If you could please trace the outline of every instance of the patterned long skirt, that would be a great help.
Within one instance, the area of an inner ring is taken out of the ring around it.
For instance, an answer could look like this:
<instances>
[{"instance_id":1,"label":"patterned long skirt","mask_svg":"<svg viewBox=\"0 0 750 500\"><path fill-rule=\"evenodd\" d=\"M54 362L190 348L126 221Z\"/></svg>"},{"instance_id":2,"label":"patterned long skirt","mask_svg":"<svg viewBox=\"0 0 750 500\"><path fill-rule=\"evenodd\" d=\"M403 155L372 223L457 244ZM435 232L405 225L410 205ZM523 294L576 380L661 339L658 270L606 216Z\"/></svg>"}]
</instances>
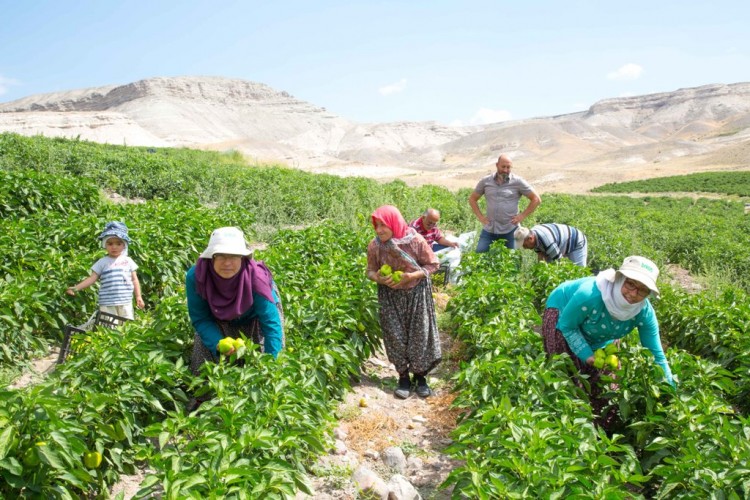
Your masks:
<instances>
[{"instance_id":1,"label":"patterned long skirt","mask_svg":"<svg viewBox=\"0 0 750 500\"><path fill-rule=\"evenodd\" d=\"M240 333L243 333L247 339L260 346L262 353L264 350L264 337L258 320L254 319L248 324L236 326L230 325L230 321L216 321L224 337L240 338ZM200 336L196 333L194 339L194 344L191 356L190 369L194 375L198 375L201 367L205 362L218 362L219 357L206 347ZM274 289L279 300L276 304L280 317L283 332L284 316L283 309L278 291L274 284ZM282 333L282 348L285 348L285 334Z\"/></svg>"},{"instance_id":2,"label":"patterned long skirt","mask_svg":"<svg viewBox=\"0 0 750 500\"><path fill-rule=\"evenodd\" d=\"M378 285L378 298L380 306L380 324L383 335L387 357L399 374L412 373L424 376L442 361L441 345L437 326L435 306L432 294L432 285L430 279L426 278L413 288L406 290L396 290L383 285Z\"/></svg>"},{"instance_id":3,"label":"patterned long skirt","mask_svg":"<svg viewBox=\"0 0 750 500\"><path fill-rule=\"evenodd\" d=\"M580 373L588 376L588 382L590 386L588 393L593 412L596 416L595 423L608 430L614 425L617 419L617 412L615 408L611 408L604 416L601 412L609 400L601 395L605 392L600 379L604 371L590 366L576 356L571 350L563 335L556 327L559 316L559 310L555 308L547 308L543 315L542 333L544 349L548 355L567 353ZM576 377L575 382L578 387L587 390L580 378ZM611 378L614 374L608 373Z\"/></svg>"}]
</instances>

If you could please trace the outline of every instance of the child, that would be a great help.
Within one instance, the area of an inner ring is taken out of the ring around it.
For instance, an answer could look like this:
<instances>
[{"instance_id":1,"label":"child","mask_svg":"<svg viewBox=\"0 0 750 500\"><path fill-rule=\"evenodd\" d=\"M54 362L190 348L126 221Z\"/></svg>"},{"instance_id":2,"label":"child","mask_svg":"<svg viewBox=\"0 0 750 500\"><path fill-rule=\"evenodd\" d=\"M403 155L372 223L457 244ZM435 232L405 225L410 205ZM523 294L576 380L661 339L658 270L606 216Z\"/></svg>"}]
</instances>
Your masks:
<instances>
[{"instance_id":1,"label":"child","mask_svg":"<svg viewBox=\"0 0 750 500\"><path fill-rule=\"evenodd\" d=\"M134 291L137 307L144 310L145 304L142 298L140 286L136 272L138 267L132 259L127 256L127 247L130 241L127 227L123 222L115 221L107 223L104 230L97 238L102 241L102 246L107 252L107 256L101 258L91 267L91 275L79 283L67 289L66 293L71 296L101 280L99 292L99 307L100 311L134 320L132 301Z\"/></svg>"}]
</instances>

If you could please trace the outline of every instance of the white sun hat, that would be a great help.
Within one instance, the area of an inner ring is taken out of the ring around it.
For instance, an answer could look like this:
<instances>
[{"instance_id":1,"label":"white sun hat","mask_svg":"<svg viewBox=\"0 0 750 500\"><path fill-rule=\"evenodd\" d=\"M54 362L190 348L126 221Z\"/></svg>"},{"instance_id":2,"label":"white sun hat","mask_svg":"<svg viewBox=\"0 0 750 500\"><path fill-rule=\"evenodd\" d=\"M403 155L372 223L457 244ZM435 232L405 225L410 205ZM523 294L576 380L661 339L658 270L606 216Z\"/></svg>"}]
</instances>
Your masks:
<instances>
[{"instance_id":1,"label":"white sun hat","mask_svg":"<svg viewBox=\"0 0 750 500\"><path fill-rule=\"evenodd\" d=\"M525 240L530 234L530 230L526 227L518 226L514 234L515 244L515 248L523 248L523 244Z\"/></svg>"},{"instance_id":2,"label":"white sun hat","mask_svg":"<svg viewBox=\"0 0 750 500\"><path fill-rule=\"evenodd\" d=\"M659 270L655 263L645 257L639 256L629 256L624 259L623 263L617 272L628 278L638 281L650 289L654 295L658 296L659 292L656 283L659 274Z\"/></svg>"},{"instance_id":3,"label":"white sun hat","mask_svg":"<svg viewBox=\"0 0 750 500\"><path fill-rule=\"evenodd\" d=\"M211 259L216 254L222 254L246 256L250 255L252 252L248 247L242 231L235 227L222 227L213 231L209 241L208 246L200 256L200 258L207 258Z\"/></svg>"}]
</instances>

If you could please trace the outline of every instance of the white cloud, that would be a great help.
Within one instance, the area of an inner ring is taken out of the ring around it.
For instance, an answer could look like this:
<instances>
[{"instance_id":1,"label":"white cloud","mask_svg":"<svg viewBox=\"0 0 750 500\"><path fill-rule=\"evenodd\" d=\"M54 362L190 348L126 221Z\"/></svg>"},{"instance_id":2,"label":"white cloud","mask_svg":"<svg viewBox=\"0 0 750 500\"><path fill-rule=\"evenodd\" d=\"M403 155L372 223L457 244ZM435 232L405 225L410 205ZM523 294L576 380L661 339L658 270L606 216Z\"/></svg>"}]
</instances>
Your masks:
<instances>
[{"instance_id":1,"label":"white cloud","mask_svg":"<svg viewBox=\"0 0 750 500\"><path fill-rule=\"evenodd\" d=\"M611 72L607 74L607 79L614 80L633 80L638 79L641 75L643 71L643 67L637 64L629 63L622 66L615 71Z\"/></svg>"},{"instance_id":2,"label":"white cloud","mask_svg":"<svg viewBox=\"0 0 750 500\"><path fill-rule=\"evenodd\" d=\"M384 86L379 88L378 91L381 95L385 96L393 94L402 92L406 87L407 83L407 79L402 79L395 83Z\"/></svg>"},{"instance_id":3,"label":"white cloud","mask_svg":"<svg viewBox=\"0 0 750 500\"><path fill-rule=\"evenodd\" d=\"M4 77L0 74L0 95L2 95L8 92L10 86L14 85L18 85L20 82L17 80Z\"/></svg>"}]
</instances>

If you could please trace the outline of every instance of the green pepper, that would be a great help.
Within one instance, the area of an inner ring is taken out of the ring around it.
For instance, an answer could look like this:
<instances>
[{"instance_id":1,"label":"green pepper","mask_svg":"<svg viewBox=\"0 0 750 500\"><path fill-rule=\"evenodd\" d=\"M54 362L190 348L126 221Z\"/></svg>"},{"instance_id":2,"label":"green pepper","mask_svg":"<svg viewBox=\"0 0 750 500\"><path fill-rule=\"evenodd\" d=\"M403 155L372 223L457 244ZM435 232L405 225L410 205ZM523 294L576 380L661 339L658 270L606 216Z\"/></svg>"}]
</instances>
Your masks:
<instances>
[{"instance_id":1,"label":"green pepper","mask_svg":"<svg viewBox=\"0 0 750 500\"><path fill-rule=\"evenodd\" d=\"M29 447L26 451L23 456L23 462L25 466L31 467L35 467L39 465L40 459L34 447Z\"/></svg>"},{"instance_id":2,"label":"green pepper","mask_svg":"<svg viewBox=\"0 0 750 500\"><path fill-rule=\"evenodd\" d=\"M230 337L225 337L218 342L217 350L221 354L227 354L235 348L234 343L234 339Z\"/></svg>"},{"instance_id":3,"label":"green pepper","mask_svg":"<svg viewBox=\"0 0 750 500\"><path fill-rule=\"evenodd\" d=\"M115 437L117 441L123 441L126 437L126 436L123 425L120 421L114 425L114 429Z\"/></svg>"},{"instance_id":4,"label":"green pepper","mask_svg":"<svg viewBox=\"0 0 750 500\"><path fill-rule=\"evenodd\" d=\"M48 444L44 441L35 442L35 446L28 448L24 454L23 459L24 464L30 467L34 467L38 465L40 461L39 455L36 448L45 446Z\"/></svg>"},{"instance_id":5,"label":"green pepper","mask_svg":"<svg viewBox=\"0 0 750 500\"><path fill-rule=\"evenodd\" d=\"M94 469L98 468L101 464L102 460L102 455L97 451L88 451L84 453L83 458L84 465L89 469Z\"/></svg>"}]
</instances>

